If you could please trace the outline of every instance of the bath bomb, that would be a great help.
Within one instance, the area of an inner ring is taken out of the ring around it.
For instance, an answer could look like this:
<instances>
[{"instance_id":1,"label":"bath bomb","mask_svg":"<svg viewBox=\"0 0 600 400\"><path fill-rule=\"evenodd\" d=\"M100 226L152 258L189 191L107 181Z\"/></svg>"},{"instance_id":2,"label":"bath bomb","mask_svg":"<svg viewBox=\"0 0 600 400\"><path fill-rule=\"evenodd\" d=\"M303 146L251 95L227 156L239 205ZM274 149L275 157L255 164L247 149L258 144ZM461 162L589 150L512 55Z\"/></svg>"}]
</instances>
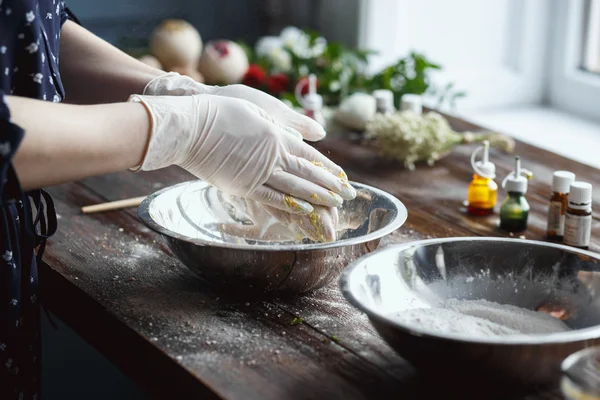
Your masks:
<instances>
[{"instance_id":1,"label":"bath bomb","mask_svg":"<svg viewBox=\"0 0 600 400\"><path fill-rule=\"evenodd\" d=\"M210 41L206 46L198 65L198 69L202 74L208 84L229 84L240 83L248 70L249 64L247 56L242 47L232 41L224 40Z\"/></svg>"},{"instance_id":2,"label":"bath bomb","mask_svg":"<svg viewBox=\"0 0 600 400\"><path fill-rule=\"evenodd\" d=\"M151 55L145 55L137 59L145 64L158 69L162 69L162 65L161 64L157 58Z\"/></svg>"},{"instance_id":3,"label":"bath bomb","mask_svg":"<svg viewBox=\"0 0 600 400\"><path fill-rule=\"evenodd\" d=\"M342 101L335 114L335 120L341 125L354 130L365 130L367 122L373 119L376 113L376 101L374 97L369 94L363 93L354 93Z\"/></svg>"},{"instance_id":4,"label":"bath bomb","mask_svg":"<svg viewBox=\"0 0 600 400\"><path fill-rule=\"evenodd\" d=\"M172 69L171 67L171 72L176 72L182 75L187 76L197 81L197 82L204 83L204 78L201 73L196 70L195 68L191 68L173 67Z\"/></svg>"},{"instance_id":5,"label":"bath bomb","mask_svg":"<svg viewBox=\"0 0 600 400\"><path fill-rule=\"evenodd\" d=\"M191 67L195 66L202 52L203 43L199 33L196 28L186 21L177 19L169 19L161 23L154 31L151 37L150 44L150 48L152 53L166 69L170 69L174 67Z\"/></svg>"}]
</instances>

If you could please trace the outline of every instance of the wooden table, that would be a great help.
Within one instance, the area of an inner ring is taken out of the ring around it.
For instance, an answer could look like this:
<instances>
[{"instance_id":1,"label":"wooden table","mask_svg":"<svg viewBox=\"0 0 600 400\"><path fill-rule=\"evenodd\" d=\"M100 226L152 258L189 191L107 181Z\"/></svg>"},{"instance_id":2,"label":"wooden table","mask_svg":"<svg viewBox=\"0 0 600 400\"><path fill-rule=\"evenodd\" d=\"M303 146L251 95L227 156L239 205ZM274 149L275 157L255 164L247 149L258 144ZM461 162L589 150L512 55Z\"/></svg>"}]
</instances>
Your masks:
<instances>
[{"instance_id":1,"label":"wooden table","mask_svg":"<svg viewBox=\"0 0 600 400\"><path fill-rule=\"evenodd\" d=\"M289 399L370 399L387 397L418 398L531 398L560 398L556 389L525 395L498 394L498 389L481 387L467 378L444 384L438 377L422 377L380 339L364 316L345 302L335 283L310 295L294 299L253 302L232 302L221 298L172 256L159 237L138 221L135 209L88 215L80 214L80 206L149 194L163 187L190 179L189 175L177 169L168 169L159 172L136 174L125 172L52 188L60 223L59 231L50 241L40 271L41 292L45 305L149 392L160 398ZM463 203L472 172L469 164L470 146L462 147L434 167L421 166L412 172L382 160L372 151L347 138L325 140L317 146L346 170L351 179L381 188L395 195L405 203L409 211L408 223L384 241L383 245L436 237L484 235L507 236L497 228L498 216L475 218L466 216ZM594 184L594 203L600 206L600 172L592 168L519 142L515 151L535 176L529 186L528 198L532 208L526 239L544 239L547 203L552 172L560 168L576 172L578 179ZM498 177L504 177L512 168L514 156L492 152L491 156L497 167ZM600 251L600 213L594 212L592 251ZM458 120L451 120L457 130L475 130L479 128ZM297 316L306 321L298 326L290 324Z\"/></svg>"}]
</instances>

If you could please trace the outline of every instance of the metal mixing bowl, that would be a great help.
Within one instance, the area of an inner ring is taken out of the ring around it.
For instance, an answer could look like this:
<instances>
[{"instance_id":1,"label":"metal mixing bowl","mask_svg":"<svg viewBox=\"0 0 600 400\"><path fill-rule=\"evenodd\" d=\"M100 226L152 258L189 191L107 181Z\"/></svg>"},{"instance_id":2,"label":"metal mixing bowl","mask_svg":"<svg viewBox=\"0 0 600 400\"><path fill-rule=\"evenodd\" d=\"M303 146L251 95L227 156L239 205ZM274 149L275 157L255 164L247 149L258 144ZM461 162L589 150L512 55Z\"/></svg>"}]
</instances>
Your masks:
<instances>
[{"instance_id":1,"label":"metal mixing bowl","mask_svg":"<svg viewBox=\"0 0 600 400\"><path fill-rule=\"evenodd\" d=\"M459 374L463 376L480 376L525 384L556 383L560 373L560 363L568 355L585 347L600 343L600 255L556 244L526 240L491 238L449 238L420 241L382 249L356 260L341 274L340 283L343 294L352 304L367 314L376 330L400 355L418 367L448 374ZM446 299L485 300L536 310L541 306L564 313L565 323L573 330L559 333L507 336L481 336L470 333L447 333L425 328L421 324L395 321L390 315L412 309L433 307Z\"/></svg>"},{"instance_id":2,"label":"metal mixing bowl","mask_svg":"<svg viewBox=\"0 0 600 400\"><path fill-rule=\"evenodd\" d=\"M149 196L138 208L138 215L145 224L162 235L172 252L183 264L211 283L223 286L231 293L240 291L251 292L303 293L322 287L338 277L340 272L353 260L376 249L381 238L399 228L407 219L407 210L400 201L387 193L363 184L351 183L358 193L356 199L344 203L339 212L340 219L348 229L338 232L338 240L332 243L316 243L306 239L267 240L260 237L238 236L227 234L221 228L225 224L243 226L253 222L240 217L238 212L232 212L232 205L220 191L201 181L192 181L166 188Z\"/></svg>"}]
</instances>

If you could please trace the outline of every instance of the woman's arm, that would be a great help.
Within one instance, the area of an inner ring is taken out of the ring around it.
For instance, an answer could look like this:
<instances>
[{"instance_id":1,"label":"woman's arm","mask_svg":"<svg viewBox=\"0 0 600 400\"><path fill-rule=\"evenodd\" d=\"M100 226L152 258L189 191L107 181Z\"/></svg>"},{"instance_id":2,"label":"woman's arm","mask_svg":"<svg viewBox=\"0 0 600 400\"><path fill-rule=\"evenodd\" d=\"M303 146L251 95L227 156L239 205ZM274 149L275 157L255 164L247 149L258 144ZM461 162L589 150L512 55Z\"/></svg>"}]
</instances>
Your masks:
<instances>
[{"instance_id":1,"label":"woman's arm","mask_svg":"<svg viewBox=\"0 0 600 400\"><path fill-rule=\"evenodd\" d=\"M11 121L20 126L26 133L13 161L22 186L26 190L62 183L91 176L133 168L141 163L147 145L150 128L150 117L142 104L132 102L89 106L59 104L12 96L5 97L11 112Z\"/></svg>"},{"instance_id":2,"label":"woman's arm","mask_svg":"<svg viewBox=\"0 0 600 400\"><path fill-rule=\"evenodd\" d=\"M154 78L164 74L164 71L151 67L126 54L72 21L66 21L61 30L60 49L60 71L66 94L65 102L79 104L92 104L118 102L126 101L131 94L141 94L147 83Z\"/></svg>"}]
</instances>

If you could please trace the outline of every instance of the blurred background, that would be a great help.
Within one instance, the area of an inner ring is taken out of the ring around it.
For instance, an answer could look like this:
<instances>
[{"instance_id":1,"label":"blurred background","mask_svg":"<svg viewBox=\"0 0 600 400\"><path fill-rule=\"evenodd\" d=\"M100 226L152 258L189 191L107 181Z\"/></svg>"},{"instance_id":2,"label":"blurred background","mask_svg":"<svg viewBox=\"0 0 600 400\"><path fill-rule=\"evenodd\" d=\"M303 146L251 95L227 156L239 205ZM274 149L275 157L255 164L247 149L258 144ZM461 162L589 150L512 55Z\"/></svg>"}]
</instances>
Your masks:
<instances>
[{"instance_id":1,"label":"blurred background","mask_svg":"<svg viewBox=\"0 0 600 400\"><path fill-rule=\"evenodd\" d=\"M432 76L433 82L451 82L466 94L450 111L492 129L499 130L563 155L600 166L591 151L600 145L600 0L488 0L484 2L477 0L299 0L172 0L167 3L159 0L107 0L100 2L85 0L71 0L67 3L86 27L107 40L122 47L145 43L154 28L165 18L182 18L193 24L199 31L205 43L213 39L241 40L252 45L261 36L278 34L283 27L291 25L316 31L328 40L340 42L348 46L376 50L378 54L371 57L368 69L375 71L416 50L444 68Z\"/></svg>"},{"instance_id":2,"label":"blurred background","mask_svg":"<svg viewBox=\"0 0 600 400\"><path fill-rule=\"evenodd\" d=\"M375 50L366 68L373 73L416 50L444 68L431 74L432 86L451 84L466 95L451 105L443 104L444 110L485 126L585 163L600 167L600 57L600 0L240 0L126 0L67 0L68 5L86 28L126 50L145 47L152 32L164 20L170 18L186 19L198 30L205 45L212 39L242 40L251 47L264 35L278 35L282 28L292 25L317 32L331 42L336 41L350 48ZM45 389L51 399L136 398L142 396L133 384L65 326L59 325L58 331L45 324ZM429 104L438 104L432 97Z\"/></svg>"}]
</instances>

